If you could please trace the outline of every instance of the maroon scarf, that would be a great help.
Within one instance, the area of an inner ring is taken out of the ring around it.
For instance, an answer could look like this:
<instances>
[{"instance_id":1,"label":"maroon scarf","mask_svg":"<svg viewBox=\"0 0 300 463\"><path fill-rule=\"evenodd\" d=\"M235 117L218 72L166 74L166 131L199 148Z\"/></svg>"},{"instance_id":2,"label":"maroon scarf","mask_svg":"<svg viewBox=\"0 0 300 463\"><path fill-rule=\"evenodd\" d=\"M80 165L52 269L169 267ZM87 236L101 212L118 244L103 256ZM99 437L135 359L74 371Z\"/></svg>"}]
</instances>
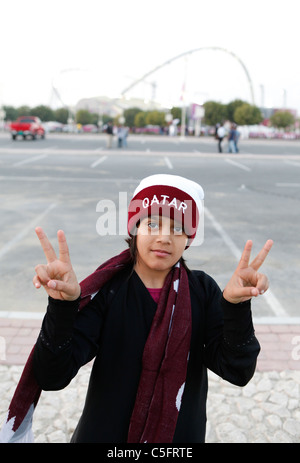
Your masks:
<instances>
[{"instance_id":1,"label":"maroon scarf","mask_svg":"<svg viewBox=\"0 0 300 463\"><path fill-rule=\"evenodd\" d=\"M171 443L173 439L185 383L190 345L191 331L191 309L187 271L178 262L169 273L163 286L154 319L144 348L140 381L129 428L128 443ZM41 390L33 375L33 348L26 363L21 377L9 407L6 421L0 433L0 442L33 442L33 437L31 429L33 412L41 394ZM131 263L130 253L129 249L105 262L93 273L80 283L81 289L81 297L80 310L89 302L95 293L117 273Z\"/></svg>"}]
</instances>

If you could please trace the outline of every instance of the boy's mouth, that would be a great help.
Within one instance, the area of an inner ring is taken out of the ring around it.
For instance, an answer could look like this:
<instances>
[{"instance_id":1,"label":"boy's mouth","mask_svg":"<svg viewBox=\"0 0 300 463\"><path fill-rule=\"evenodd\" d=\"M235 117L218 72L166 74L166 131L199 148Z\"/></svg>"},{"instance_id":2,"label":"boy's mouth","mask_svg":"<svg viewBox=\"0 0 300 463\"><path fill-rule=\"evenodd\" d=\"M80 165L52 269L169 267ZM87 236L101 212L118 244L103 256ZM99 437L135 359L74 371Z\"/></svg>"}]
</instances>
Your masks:
<instances>
[{"instance_id":1,"label":"boy's mouth","mask_svg":"<svg viewBox=\"0 0 300 463\"><path fill-rule=\"evenodd\" d=\"M151 251L157 256L160 257L166 257L170 255L171 253L165 250L161 249L155 249Z\"/></svg>"}]
</instances>

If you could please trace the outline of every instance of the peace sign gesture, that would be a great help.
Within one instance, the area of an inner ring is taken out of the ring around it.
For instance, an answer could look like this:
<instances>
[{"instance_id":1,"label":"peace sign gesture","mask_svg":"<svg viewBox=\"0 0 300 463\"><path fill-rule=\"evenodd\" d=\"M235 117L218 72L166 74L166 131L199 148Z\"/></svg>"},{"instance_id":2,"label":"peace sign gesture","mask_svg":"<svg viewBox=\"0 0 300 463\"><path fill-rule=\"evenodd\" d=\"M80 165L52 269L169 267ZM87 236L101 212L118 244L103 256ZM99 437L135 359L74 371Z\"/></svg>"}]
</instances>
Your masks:
<instances>
[{"instance_id":1,"label":"peace sign gesture","mask_svg":"<svg viewBox=\"0 0 300 463\"><path fill-rule=\"evenodd\" d=\"M71 264L68 247L64 232L60 229L57 234L59 249L59 257L57 257L54 249L42 228L38 227L35 230L40 242L47 260L47 264L40 264L35 267L36 274L33 279L33 282L36 288L43 286L49 296L55 299L72 301L77 299L80 295L80 287Z\"/></svg>"},{"instance_id":2,"label":"peace sign gesture","mask_svg":"<svg viewBox=\"0 0 300 463\"><path fill-rule=\"evenodd\" d=\"M273 244L273 240L268 240L262 249L250 264L249 263L252 246L252 240L247 241L239 263L233 275L224 290L223 295L226 300L232 303L240 303L264 293L269 288L268 279L264 274L257 272L265 260Z\"/></svg>"}]
</instances>

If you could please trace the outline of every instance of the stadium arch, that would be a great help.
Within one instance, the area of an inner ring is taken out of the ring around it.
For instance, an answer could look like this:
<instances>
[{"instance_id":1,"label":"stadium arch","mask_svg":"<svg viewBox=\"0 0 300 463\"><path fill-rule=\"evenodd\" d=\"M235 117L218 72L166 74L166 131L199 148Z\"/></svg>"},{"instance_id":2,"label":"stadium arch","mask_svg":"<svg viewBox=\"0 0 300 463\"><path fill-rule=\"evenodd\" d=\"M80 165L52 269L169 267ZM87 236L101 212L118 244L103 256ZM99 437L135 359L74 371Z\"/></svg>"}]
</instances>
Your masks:
<instances>
[{"instance_id":1,"label":"stadium arch","mask_svg":"<svg viewBox=\"0 0 300 463\"><path fill-rule=\"evenodd\" d=\"M145 74L143 76L136 80L124 89L121 93L122 97L134 87L138 84L142 82L152 74L167 65L172 63L174 61L179 59L183 57L197 52L206 50L221 51L226 53L230 55L239 62L242 67L247 79L249 87L251 100L252 105L255 105L254 93L252 81L248 70L242 60L234 53L224 48L220 47L201 47L199 48L193 49L182 53L166 61L152 69Z\"/></svg>"}]
</instances>

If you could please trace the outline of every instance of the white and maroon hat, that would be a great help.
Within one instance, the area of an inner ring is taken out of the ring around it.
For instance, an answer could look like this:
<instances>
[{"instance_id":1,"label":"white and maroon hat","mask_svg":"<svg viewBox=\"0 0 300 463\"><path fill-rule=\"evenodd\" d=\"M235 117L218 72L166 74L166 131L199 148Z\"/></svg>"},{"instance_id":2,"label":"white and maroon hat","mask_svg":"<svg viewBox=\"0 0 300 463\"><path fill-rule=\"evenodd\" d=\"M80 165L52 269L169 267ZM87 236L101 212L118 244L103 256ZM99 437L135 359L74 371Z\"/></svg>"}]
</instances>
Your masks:
<instances>
[{"instance_id":1,"label":"white and maroon hat","mask_svg":"<svg viewBox=\"0 0 300 463\"><path fill-rule=\"evenodd\" d=\"M136 231L136 226L139 221L145 217L157 215L162 216L166 216L177 221L182 224L183 229L189 238L187 248L195 238L197 230L199 231L199 226L201 223L200 242L197 238L197 244L203 241L204 192L201 186L195 182L180 176L163 174L158 174L144 178L140 183L134 192L133 197L129 205L128 212L128 231L129 235L134 235Z\"/></svg>"}]
</instances>

